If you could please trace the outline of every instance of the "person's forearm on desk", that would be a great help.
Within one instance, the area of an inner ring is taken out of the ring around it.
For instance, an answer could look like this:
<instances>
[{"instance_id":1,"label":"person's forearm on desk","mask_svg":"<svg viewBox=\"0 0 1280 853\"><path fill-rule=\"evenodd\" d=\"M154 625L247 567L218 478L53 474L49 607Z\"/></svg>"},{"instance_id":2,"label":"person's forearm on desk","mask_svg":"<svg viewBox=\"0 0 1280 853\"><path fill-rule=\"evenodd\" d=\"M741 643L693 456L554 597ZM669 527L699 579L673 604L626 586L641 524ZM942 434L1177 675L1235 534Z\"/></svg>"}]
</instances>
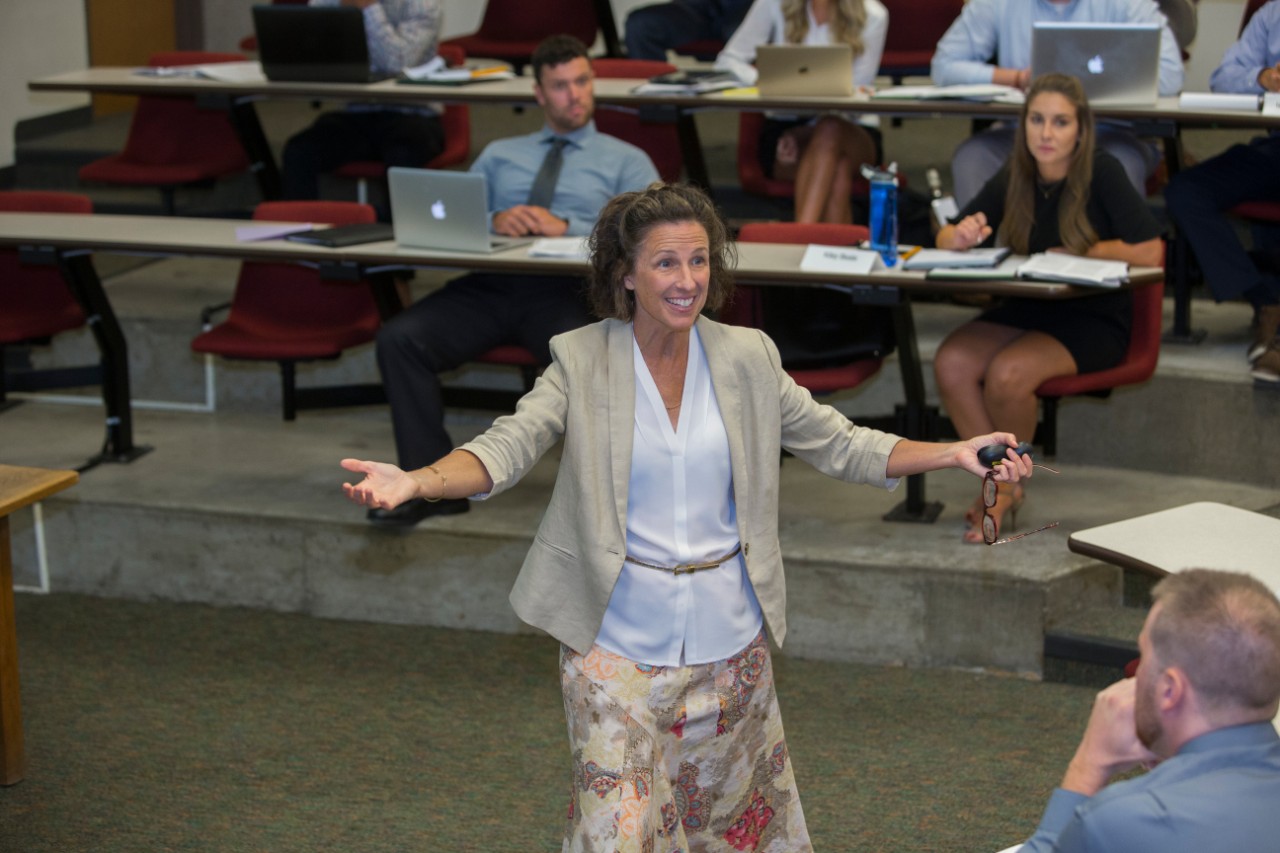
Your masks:
<instances>
[{"instance_id":1,"label":"person's forearm on desk","mask_svg":"<svg viewBox=\"0 0 1280 853\"><path fill-rule=\"evenodd\" d=\"M1155 238L1140 243L1132 244L1118 239L1101 241L1092 245L1086 253L1087 257L1099 259L1123 261L1135 266L1158 267L1164 263L1164 244L1162 239Z\"/></svg>"}]
</instances>

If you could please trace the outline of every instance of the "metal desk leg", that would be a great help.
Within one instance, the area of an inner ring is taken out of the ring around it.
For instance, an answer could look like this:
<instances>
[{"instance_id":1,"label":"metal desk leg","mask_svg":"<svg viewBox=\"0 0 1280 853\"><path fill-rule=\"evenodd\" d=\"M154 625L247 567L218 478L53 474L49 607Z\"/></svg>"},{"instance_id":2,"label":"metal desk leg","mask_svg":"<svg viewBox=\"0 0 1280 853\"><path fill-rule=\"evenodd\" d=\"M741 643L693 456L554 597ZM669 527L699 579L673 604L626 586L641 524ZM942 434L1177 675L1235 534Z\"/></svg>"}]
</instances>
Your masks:
<instances>
[{"instance_id":1,"label":"metal desk leg","mask_svg":"<svg viewBox=\"0 0 1280 853\"><path fill-rule=\"evenodd\" d=\"M712 188L693 113L681 109L677 119L677 130L687 178L690 183L703 189L711 194Z\"/></svg>"},{"instance_id":2,"label":"metal desk leg","mask_svg":"<svg viewBox=\"0 0 1280 853\"><path fill-rule=\"evenodd\" d=\"M917 440L935 440L937 409L926 404L926 396L911 305L907 295L900 293L898 300L891 308L894 322L905 401L898 411L899 429L904 437ZM943 508L942 502L927 502L925 491L925 476L921 474L907 477L907 500L895 507L882 518L886 521L925 523L934 523Z\"/></svg>"},{"instance_id":3,"label":"metal desk leg","mask_svg":"<svg viewBox=\"0 0 1280 853\"><path fill-rule=\"evenodd\" d=\"M102 462L128 463L151 450L150 446L133 445L130 385L126 340L88 253L58 253L59 267L86 315L102 358L102 392L106 413L106 441L102 452L89 460L85 467L91 467Z\"/></svg>"},{"instance_id":4,"label":"metal desk leg","mask_svg":"<svg viewBox=\"0 0 1280 853\"><path fill-rule=\"evenodd\" d=\"M282 193L281 176L252 101L246 98L232 100L227 106L232 123L243 146L250 159L251 169L257 180L263 199L268 201L280 199Z\"/></svg>"},{"instance_id":5,"label":"metal desk leg","mask_svg":"<svg viewBox=\"0 0 1280 853\"><path fill-rule=\"evenodd\" d=\"M1184 238L1175 233L1168 242L1166 264L1174 298L1173 327L1163 335L1162 341L1170 343L1199 344L1207 335L1206 329L1192 330L1191 325L1191 283L1188 271L1189 263L1188 247ZM1169 136L1164 137L1165 161L1168 178L1172 179L1180 171L1182 163L1182 149L1179 129Z\"/></svg>"},{"instance_id":6,"label":"metal desk leg","mask_svg":"<svg viewBox=\"0 0 1280 853\"><path fill-rule=\"evenodd\" d=\"M611 0L592 0L596 14L598 27L605 45L606 56L616 58L624 57L620 43Z\"/></svg>"}]
</instances>

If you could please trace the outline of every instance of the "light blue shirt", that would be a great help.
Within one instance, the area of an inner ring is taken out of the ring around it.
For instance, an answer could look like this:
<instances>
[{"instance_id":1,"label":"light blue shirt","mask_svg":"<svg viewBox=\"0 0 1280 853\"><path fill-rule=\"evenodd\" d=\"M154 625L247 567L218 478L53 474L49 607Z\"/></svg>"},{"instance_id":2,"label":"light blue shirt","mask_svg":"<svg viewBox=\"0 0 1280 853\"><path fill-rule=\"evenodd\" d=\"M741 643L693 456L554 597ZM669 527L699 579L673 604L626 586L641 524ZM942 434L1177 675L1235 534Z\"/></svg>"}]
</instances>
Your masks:
<instances>
[{"instance_id":1,"label":"light blue shirt","mask_svg":"<svg viewBox=\"0 0 1280 853\"><path fill-rule=\"evenodd\" d=\"M1072 0L1066 3L1055 3L1048 0L968 0L960 15L939 41L932 61L931 76L936 85L991 83L995 67L1021 69L1030 68L1032 25L1036 22L1115 23L1158 23L1162 26L1158 91L1161 96L1175 95L1182 89L1184 72L1179 48L1165 17L1152 0ZM994 55L996 66L989 64Z\"/></svg>"},{"instance_id":2,"label":"light blue shirt","mask_svg":"<svg viewBox=\"0 0 1280 853\"><path fill-rule=\"evenodd\" d=\"M1131 853L1135 851L1159 851L1163 853L1203 853L1207 851L1274 851L1280 833L1280 739L1271 721L1224 728L1201 736L1185 744L1177 754L1143 776L1111 785L1092 797L1060 789L1053 793L1034 837L1022 847L1020 853Z\"/></svg>"},{"instance_id":3,"label":"light blue shirt","mask_svg":"<svg viewBox=\"0 0 1280 853\"><path fill-rule=\"evenodd\" d=\"M1225 53L1221 63L1211 76L1210 87L1213 92L1248 94L1260 94L1265 91L1258 81L1258 76L1265 68L1274 66L1280 59L1280 3L1269 2L1255 13L1239 39Z\"/></svg>"},{"instance_id":4,"label":"light blue shirt","mask_svg":"<svg viewBox=\"0 0 1280 853\"><path fill-rule=\"evenodd\" d=\"M563 137L569 141L563 151L563 162L550 208L551 214L568 221L567 236L583 236L589 234L605 203L620 193L642 189L659 179L657 171L647 154L638 147L597 131L593 121ZM527 135L497 140L488 144L469 170L481 173L486 177L489 216L527 201L530 190L555 134L546 126L541 130Z\"/></svg>"}]
</instances>

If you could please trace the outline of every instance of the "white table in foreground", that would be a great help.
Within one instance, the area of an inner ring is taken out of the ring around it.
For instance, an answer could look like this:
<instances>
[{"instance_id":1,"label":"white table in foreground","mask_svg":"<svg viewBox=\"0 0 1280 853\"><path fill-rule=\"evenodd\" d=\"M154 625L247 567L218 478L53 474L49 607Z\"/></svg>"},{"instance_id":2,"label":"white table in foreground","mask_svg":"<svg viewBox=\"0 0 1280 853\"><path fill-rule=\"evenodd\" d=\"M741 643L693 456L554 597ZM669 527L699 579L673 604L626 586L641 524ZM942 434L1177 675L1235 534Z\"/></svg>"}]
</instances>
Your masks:
<instances>
[{"instance_id":1,"label":"white table in foreground","mask_svg":"<svg viewBox=\"0 0 1280 853\"><path fill-rule=\"evenodd\" d=\"M1263 514L1215 502L1197 502L1075 532L1069 537L1068 546L1071 551L1126 568L1157 575L1163 575L1191 568L1203 568L1243 572L1255 575L1280 595L1280 520Z\"/></svg>"}]
</instances>

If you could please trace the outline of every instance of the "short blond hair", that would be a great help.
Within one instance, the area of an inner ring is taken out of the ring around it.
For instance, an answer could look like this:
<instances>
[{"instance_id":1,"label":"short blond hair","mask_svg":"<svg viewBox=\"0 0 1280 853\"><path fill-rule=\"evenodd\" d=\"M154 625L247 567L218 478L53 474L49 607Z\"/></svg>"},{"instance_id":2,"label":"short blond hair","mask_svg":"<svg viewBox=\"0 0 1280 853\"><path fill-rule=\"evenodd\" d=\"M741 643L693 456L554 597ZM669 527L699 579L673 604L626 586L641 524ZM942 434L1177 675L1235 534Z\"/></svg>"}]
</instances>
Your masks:
<instances>
[{"instance_id":1,"label":"short blond hair","mask_svg":"<svg viewBox=\"0 0 1280 853\"><path fill-rule=\"evenodd\" d=\"M1148 630L1151 647L1161 667L1175 666L1183 670L1208 710L1232 708L1254 711L1273 710L1280 697L1280 602L1267 586L1248 574L1193 568L1167 576L1153 588L1153 600L1159 607Z\"/></svg>"}]
</instances>

